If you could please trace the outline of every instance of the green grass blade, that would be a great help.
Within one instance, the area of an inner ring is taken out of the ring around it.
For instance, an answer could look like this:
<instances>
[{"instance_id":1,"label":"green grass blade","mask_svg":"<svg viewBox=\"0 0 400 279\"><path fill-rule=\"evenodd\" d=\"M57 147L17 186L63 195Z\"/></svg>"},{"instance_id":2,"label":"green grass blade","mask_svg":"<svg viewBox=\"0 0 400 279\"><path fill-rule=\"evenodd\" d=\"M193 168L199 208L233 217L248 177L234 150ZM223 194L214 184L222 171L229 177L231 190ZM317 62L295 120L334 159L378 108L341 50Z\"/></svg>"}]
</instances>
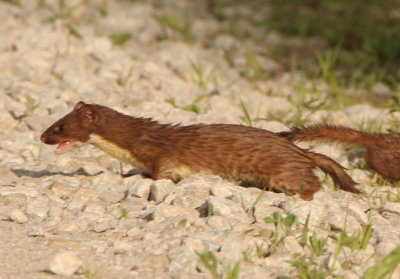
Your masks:
<instances>
[{"instance_id":1,"label":"green grass blade","mask_svg":"<svg viewBox=\"0 0 400 279\"><path fill-rule=\"evenodd\" d=\"M244 117L241 117L241 118L245 123L247 125L251 127L253 126L253 123L249 113L247 109L242 100L240 100L240 102L242 109L244 113Z\"/></svg>"},{"instance_id":2,"label":"green grass blade","mask_svg":"<svg viewBox=\"0 0 400 279\"><path fill-rule=\"evenodd\" d=\"M393 250L379 262L365 272L362 278L364 279L389 278L389 276L392 272L397 266L400 262L400 245L399 245Z\"/></svg>"}]
</instances>

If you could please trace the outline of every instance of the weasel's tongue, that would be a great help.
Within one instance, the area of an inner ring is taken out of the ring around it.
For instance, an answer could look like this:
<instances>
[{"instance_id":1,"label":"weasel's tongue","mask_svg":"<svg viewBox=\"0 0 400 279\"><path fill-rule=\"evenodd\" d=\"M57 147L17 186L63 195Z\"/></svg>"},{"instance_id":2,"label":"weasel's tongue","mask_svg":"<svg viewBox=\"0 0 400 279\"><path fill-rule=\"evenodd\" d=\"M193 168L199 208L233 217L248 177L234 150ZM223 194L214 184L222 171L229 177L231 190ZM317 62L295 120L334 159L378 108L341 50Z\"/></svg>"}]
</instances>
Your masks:
<instances>
[{"instance_id":1,"label":"weasel's tongue","mask_svg":"<svg viewBox=\"0 0 400 279\"><path fill-rule=\"evenodd\" d=\"M59 155L64 153L76 147L76 145L71 141L67 140L60 143L55 150L55 154Z\"/></svg>"}]
</instances>

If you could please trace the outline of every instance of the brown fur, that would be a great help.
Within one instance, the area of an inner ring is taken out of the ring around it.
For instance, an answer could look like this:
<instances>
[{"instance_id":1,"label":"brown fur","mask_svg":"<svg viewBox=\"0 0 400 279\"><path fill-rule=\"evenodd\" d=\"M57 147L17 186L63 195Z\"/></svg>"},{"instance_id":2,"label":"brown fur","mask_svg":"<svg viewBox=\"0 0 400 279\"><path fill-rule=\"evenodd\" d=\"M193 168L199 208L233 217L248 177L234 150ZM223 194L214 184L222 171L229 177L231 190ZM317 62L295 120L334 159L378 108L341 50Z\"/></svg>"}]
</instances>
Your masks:
<instances>
[{"instance_id":1,"label":"brown fur","mask_svg":"<svg viewBox=\"0 0 400 279\"><path fill-rule=\"evenodd\" d=\"M366 150L365 155L365 159L369 166L385 178L393 180L400 180L400 134L368 133L340 126L320 125L300 128L293 128L291 132L283 132L280 134L294 141L321 141L345 143L364 147Z\"/></svg>"},{"instance_id":2,"label":"brown fur","mask_svg":"<svg viewBox=\"0 0 400 279\"><path fill-rule=\"evenodd\" d=\"M93 144L119 159L124 160L152 175L153 179L172 179L176 181L195 173L212 174L233 181L241 181L249 185L290 194L300 193L301 197L305 199L311 199L312 194L318 190L320 185L318 178L313 174L313 169L318 167L332 176L333 180L344 190L355 193L359 192L353 187L356 183L346 174L341 166L326 156L301 149L279 135L265 130L238 125L218 124L207 125L201 124L186 126L162 124L147 118L140 118L128 116L103 106L78 102L73 111L56 122L42 134L41 141L47 144L56 144L67 140Z\"/></svg>"}]
</instances>

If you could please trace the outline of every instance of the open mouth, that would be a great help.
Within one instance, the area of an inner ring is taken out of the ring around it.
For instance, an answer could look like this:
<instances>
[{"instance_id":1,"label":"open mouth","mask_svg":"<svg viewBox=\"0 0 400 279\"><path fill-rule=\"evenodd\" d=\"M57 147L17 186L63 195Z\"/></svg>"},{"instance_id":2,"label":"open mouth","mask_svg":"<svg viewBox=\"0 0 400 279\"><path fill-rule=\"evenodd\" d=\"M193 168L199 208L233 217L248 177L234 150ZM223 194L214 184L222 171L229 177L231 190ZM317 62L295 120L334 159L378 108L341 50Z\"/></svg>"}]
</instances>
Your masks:
<instances>
[{"instance_id":1,"label":"open mouth","mask_svg":"<svg viewBox=\"0 0 400 279\"><path fill-rule=\"evenodd\" d=\"M77 143L69 140L67 140L58 144L58 145L54 152L56 153L54 154L60 155L65 153L77 147L78 145Z\"/></svg>"}]
</instances>

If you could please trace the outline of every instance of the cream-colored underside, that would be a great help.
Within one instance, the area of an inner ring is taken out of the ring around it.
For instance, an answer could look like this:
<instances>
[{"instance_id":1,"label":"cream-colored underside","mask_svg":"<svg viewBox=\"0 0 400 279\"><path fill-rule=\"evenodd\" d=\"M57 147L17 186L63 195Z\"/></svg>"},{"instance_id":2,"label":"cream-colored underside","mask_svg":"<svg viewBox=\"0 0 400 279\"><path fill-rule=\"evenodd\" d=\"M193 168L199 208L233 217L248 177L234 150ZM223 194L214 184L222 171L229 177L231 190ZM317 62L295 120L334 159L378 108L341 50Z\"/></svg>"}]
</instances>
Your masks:
<instances>
[{"instance_id":1,"label":"cream-colored underside","mask_svg":"<svg viewBox=\"0 0 400 279\"><path fill-rule=\"evenodd\" d=\"M147 173L152 174L152 170L148 169L134 157L130 151L119 147L116 145L106 140L100 136L93 134L91 134L88 143L92 144L103 151L115 158L119 160L143 171ZM172 180L178 181L195 174L216 174L211 171L212 170L204 169L196 172L188 166L184 165L180 165L171 169L169 175Z\"/></svg>"},{"instance_id":2,"label":"cream-colored underside","mask_svg":"<svg viewBox=\"0 0 400 279\"><path fill-rule=\"evenodd\" d=\"M151 174L151 170L147 169L142 163L138 161L136 157L133 156L130 150L125 149L121 148L114 144L106 140L100 136L93 134L90 135L89 143L92 144L103 151L115 158L123 162L131 165L134 167Z\"/></svg>"},{"instance_id":3,"label":"cream-colored underside","mask_svg":"<svg viewBox=\"0 0 400 279\"><path fill-rule=\"evenodd\" d=\"M177 181L181 180L192 175L197 174L214 174L209 170L203 170L195 172L190 168L184 165L182 165L173 168L170 175L172 180Z\"/></svg>"}]
</instances>

